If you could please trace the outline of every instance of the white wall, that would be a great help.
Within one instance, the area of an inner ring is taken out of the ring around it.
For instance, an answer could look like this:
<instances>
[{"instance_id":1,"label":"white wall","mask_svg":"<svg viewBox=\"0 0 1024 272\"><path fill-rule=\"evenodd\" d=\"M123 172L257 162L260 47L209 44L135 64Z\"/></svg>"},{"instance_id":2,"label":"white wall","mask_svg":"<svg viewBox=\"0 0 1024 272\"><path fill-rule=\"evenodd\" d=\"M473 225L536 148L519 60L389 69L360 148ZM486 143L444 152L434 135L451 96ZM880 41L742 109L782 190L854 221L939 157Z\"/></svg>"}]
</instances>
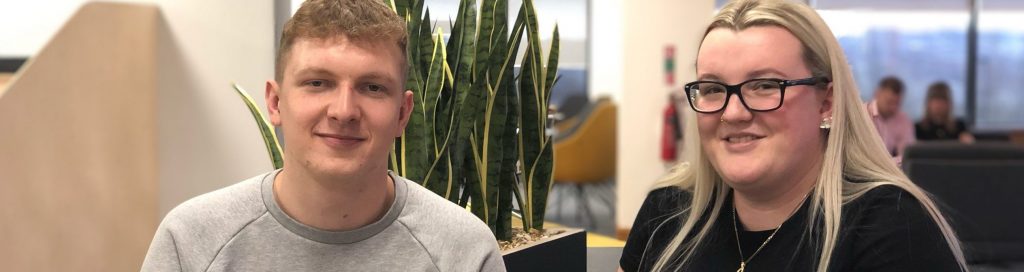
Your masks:
<instances>
[{"instance_id":1,"label":"white wall","mask_svg":"<svg viewBox=\"0 0 1024 272\"><path fill-rule=\"evenodd\" d=\"M273 78L274 52L274 4L272 0L222 0L212 1L190 0L156 0L164 16L164 29L160 35L158 82L160 186L160 210L162 215L181 202L196 195L229 185L271 169L271 164L254 121L242 101L230 86L231 81L242 85L264 110L264 81Z\"/></svg>"},{"instance_id":2,"label":"white wall","mask_svg":"<svg viewBox=\"0 0 1024 272\"><path fill-rule=\"evenodd\" d=\"M631 1L627 5L625 0L606 0L605 2L616 1L622 8L622 64L616 72L622 75L623 87L621 93L618 134L617 195L616 226L620 229L627 229L631 226L642 203L653 182L666 172L667 167L661 163L659 148L661 130L662 112L667 103L668 90L680 88L682 84L693 80L695 76L694 63L699 42L708 21L713 14L713 0L696 0L690 1L660 0ZM664 79L664 48L669 45L675 46L675 70L676 84L667 86Z\"/></svg>"},{"instance_id":3,"label":"white wall","mask_svg":"<svg viewBox=\"0 0 1024 272\"><path fill-rule=\"evenodd\" d=\"M615 102L621 102L624 88L623 78L625 49L624 48L625 43L623 39L624 31L624 0L590 0L591 22L591 32L590 59L591 63L589 67L590 71L588 82L591 100L604 96L610 97Z\"/></svg>"},{"instance_id":4,"label":"white wall","mask_svg":"<svg viewBox=\"0 0 1024 272\"><path fill-rule=\"evenodd\" d=\"M254 121L242 101L231 88L230 82L238 82L254 97L259 105L263 106L263 82L273 77L274 35L273 0L229 0L205 1L197 0L122 0L118 2L156 3L160 8L163 17L158 35L158 114L160 189L160 216L181 202L196 195L223 187L272 168ZM35 54L79 7L90 0L50 0L46 1L0 1L0 57L28 57Z\"/></svg>"},{"instance_id":5,"label":"white wall","mask_svg":"<svg viewBox=\"0 0 1024 272\"><path fill-rule=\"evenodd\" d=\"M33 55L42 48L49 39L78 8L83 3L88 0L50 0L48 1L8 1L0 2L0 57L16 57L21 58Z\"/></svg>"}]
</instances>

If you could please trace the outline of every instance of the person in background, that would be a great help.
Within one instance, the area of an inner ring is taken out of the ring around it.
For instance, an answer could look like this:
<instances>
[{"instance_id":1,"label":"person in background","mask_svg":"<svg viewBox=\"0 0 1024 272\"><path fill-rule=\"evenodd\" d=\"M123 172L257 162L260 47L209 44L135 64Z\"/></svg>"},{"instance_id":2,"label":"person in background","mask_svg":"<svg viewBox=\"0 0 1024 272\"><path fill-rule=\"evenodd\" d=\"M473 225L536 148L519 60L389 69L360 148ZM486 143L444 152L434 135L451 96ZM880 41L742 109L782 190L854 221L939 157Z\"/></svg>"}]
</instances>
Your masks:
<instances>
[{"instance_id":1,"label":"person in background","mask_svg":"<svg viewBox=\"0 0 1024 272\"><path fill-rule=\"evenodd\" d=\"M687 115L685 143L688 157L657 183L664 186L649 193L635 220L619 261L621 271L959 271L967 269L956 234L927 193L910 180L895 164L872 127L840 45L820 16L806 4L785 0L738 0L725 4L706 29L696 57L696 81L684 85L690 107L697 113Z\"/></svg>"},{"instance_id":2,"label":"person in background","mask_svg":"<svg viewBox=\"0 0 1024 272\"><path fill-rule=\"evenodd\" d=\"M923 118L915 124L915 134L917 139L922 141L939 140L958 140L964 143L973 143L975 139L968 130L963 120L955 118L952 112L952 99L950 86L946 82L939 81L930 85L927 92L925 110Z\"/></svg>"},{"instance_id":3,"label":"person in background","mask_svg":"<svg viewBox=\"0 0 1024 272\"><path fill-rule=\"evenodd\" d=\"M389 153L396 138L402 135L413 107L413 93L406 89L406 22L380 0L306 0L284 27L276 62L274 79L266 82L265 96L271 124L282 128L285 143L283 168L258 175L230 186L188 200L168 213L157 230L143 264L141 271L505 271L496 239L485 224L466 210L411 181L387 170Z\"/></svg>"},{"instance_id":4,"label":"person in background","mask_svg":"<svg viewBox=\"0 0 1024 272\"><path fill-rule=\"evenodd\" d=\"M913 122L906 113L901 110L902 99L905 88L903 82L894 76L889 76L882 79L879 83L875 91L873 100L867 104L869 114L872 116L874 124L886 147L891 156L896 157L902 156L903 150L915 141L914 132L914 126Z\"/></svg>"}]
</instances>

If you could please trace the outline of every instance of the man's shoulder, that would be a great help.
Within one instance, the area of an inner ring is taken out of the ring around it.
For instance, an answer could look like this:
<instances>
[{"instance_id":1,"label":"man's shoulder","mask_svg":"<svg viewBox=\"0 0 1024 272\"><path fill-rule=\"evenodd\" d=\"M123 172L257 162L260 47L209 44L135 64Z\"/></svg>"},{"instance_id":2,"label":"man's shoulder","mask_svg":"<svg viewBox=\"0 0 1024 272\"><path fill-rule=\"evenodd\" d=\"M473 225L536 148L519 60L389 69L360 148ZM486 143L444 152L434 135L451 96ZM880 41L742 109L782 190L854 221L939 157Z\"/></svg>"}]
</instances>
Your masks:
<instances>
[{"instance_id":1,"label":"man's shoulder","mask_svg":"<svg viewBox=\"0 0 1024 272\"><path fill-rule=\"evenodd\" d=\"M914 125L914 122L908 114L904 111L901 110L896 113L896 116L895 121L897 121L902 124L906 126L911 127Z\"/></svg>"},{"instance_id":2,"label":"man's shoulder","mask_svg":"<svg viewBox=\"0 0 1024 272\"><path fill-rule=\"evenodd\" d=\"M486 225L469 211L449 201L416 183L403 178L402 181L406 183L408 190L406 210L400 218L403 224L412 225L429 228L433 231L459 233L461 235L475 233L488 235L493 241L493 236Z\"/></svg>"},{"instance_id":3,"label":"man's shoulder","mask_svg":"<svg viewBox=\"0 0 1024 272\"><path fill-rule=\"evenodd\" d=\"M226 187L197 196L182 203L173 209L165 216L156 233L142 268L143 271L165 271L169 270L198 271L207 269L223 246L242 230L267 212L262 200L260 187L262 179L268 174L262 174Z\"/></svg>"},{"instance_id":4,"label":"man's shoulder","mask_svg":"<svg viewBox=\"0 0 1024 272\"><path fill-rule=\"evenodd\" d=\"M267 208L263 205L260 187L263 180L268 174L261 174L229 186L194 197L182 203L170 211L161 223L161 227L173 232L180 231L190 232L195 231L202 231L206 236L219 229L234 229L233 225L244 225L265 213Z\"/></svg>"},{"instance_id":5,"label":"man's shoulder","mask_svg":"<svg viewBox=\"0 0 1024 272\"><path fill-rule=\"evenodd\" d=\"M441 271L503 271L504 267L498 248L497 241L486 224L465 209L443 198L414 182L401 178L407 188L407 200L403 211L396 223L407 230L409 234L420 244Z\"/></svg>"}]
</instances>

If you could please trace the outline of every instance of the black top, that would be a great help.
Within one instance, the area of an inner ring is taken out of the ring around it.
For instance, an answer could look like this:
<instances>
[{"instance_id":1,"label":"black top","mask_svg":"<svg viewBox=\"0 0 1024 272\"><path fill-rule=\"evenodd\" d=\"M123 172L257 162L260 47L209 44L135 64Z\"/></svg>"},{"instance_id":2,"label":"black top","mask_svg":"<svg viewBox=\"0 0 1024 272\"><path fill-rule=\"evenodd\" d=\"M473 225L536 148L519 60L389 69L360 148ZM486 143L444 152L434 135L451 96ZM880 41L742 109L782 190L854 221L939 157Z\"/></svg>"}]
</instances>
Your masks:
<instances>
[{"instance_id":1,"label":"black top","mask_svg":"<svg viewBox=\"0 0 1024 272\"><path fill-rule=\"evenodd\" d=\"M875 188L842 207L840 235L828 271L961 271L937 225L914 197L898 187L884 185ZM646 199L634 223L620 259L620 266L625 271L650 271L664 249L679 230L681 223L680 217L673 217L683 205L689 204L690 194L673 186L652 191ZM808 233L807 215L809 202L805 202L793 216L785 221L775 236L746 266L746 271L815 271L818 258L821 225L820 220L814 233ZM733 211L730 193L711 231L696 251L695 255L682 271L737 271L740 261L733 224ZM740 225L739 236L743 249L744 259L748 258L773 231L744 231ZM677 262L671 271L680 271Z\"/></svg>"},{"instance_id":2,"label":"black top","mask_svg":"<svg viewBox=\"0 0 1024 272\"><path fill-rule=\"evenodd\" d=\"M917 140L958 140L960 134L967 131L964 121L959 119L955 120L954 130L950 131L944 124L939 124L929 123L928 129L924 127L924 122L931 122L926 118L915 124L915 135Z\"/></svg>"}]
</instances>

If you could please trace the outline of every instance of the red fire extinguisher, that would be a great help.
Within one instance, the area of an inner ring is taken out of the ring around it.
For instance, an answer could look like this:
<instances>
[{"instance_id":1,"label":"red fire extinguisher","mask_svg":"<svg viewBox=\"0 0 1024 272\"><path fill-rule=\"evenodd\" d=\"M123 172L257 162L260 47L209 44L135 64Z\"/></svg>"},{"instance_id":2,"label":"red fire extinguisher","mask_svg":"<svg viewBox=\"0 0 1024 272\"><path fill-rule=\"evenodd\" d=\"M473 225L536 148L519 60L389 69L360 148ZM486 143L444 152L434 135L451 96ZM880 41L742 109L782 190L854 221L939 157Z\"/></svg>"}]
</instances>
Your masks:
<instances>
[{"instance_id":1,"label":"red fire extinguisher","mask_svg":"<svg viewBox=\"0 0 1024 272\"><path fill-rule=\"evenodd\" d=\"M663 116L663 125L661 141L661 157L664 162L674 162L677 158L677 143L682 137L681 127L673 97L670 96L669 102L664 111Z\"/></svg>"}]
</instances>

